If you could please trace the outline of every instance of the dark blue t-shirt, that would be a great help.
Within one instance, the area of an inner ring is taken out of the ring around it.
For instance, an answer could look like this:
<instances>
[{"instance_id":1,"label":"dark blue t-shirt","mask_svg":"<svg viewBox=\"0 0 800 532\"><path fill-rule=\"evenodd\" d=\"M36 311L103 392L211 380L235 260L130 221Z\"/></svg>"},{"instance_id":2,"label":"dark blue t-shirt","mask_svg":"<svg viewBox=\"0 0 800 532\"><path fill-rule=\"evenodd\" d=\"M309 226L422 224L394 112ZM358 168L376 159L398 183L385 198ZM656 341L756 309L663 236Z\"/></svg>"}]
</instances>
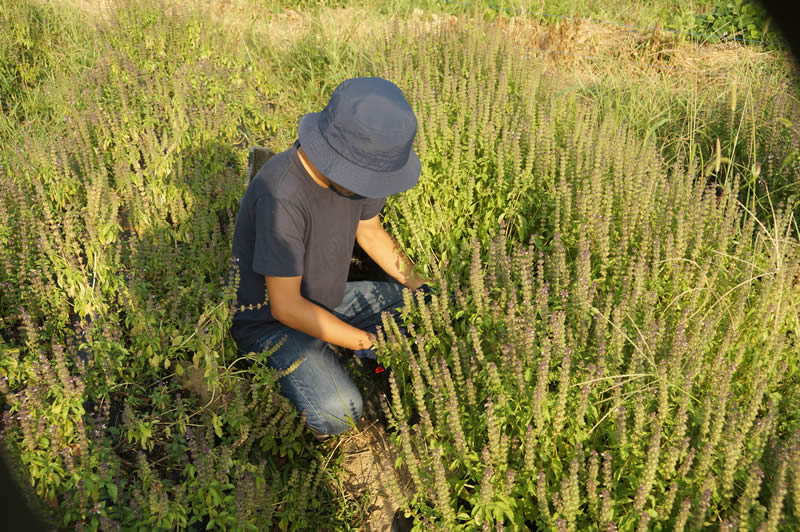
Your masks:
<instances>
[{"instance_id":1,"label":"dark blue t-shirt","mask_svg":"<svg viewBox=\"0 0 800 532\"><path fill-rule=\"evenodd\" d=\"M233 240L232 255L238 259L239 281L236 306L264 304L266 292L265 276L290 277L303 275L300 295L330 311L342 303L359 220L374 218L385 205L385 198L344 197L332 188L321 187L308 173L297 156L298 141L291 148L270 158L253 178L240 202ZM246 348L257 336L279 325L266 304L263 308L235 313L231 332L240 348Z\"/></svg>"}]
</instances>

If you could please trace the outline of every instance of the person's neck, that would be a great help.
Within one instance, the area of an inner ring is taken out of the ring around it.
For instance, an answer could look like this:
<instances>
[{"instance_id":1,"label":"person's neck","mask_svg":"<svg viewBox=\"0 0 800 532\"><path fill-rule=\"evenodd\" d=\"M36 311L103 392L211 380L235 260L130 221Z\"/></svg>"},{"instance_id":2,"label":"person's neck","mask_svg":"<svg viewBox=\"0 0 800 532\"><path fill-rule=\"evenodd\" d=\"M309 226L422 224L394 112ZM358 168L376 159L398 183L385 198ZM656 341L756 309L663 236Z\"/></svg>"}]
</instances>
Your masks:
<instances>
[{"instance_id":1,"label":"person's neck","mask_svg":"<svg viewBox=\"0 0 800 532\"><path fill-rule=\"evenodd\" d=\"M298 146L297 151L298 157L302 165L315 182L323 188L331 188L331 183L313 164L308 158L302 148Z\"/></svg>"}]
</instances>

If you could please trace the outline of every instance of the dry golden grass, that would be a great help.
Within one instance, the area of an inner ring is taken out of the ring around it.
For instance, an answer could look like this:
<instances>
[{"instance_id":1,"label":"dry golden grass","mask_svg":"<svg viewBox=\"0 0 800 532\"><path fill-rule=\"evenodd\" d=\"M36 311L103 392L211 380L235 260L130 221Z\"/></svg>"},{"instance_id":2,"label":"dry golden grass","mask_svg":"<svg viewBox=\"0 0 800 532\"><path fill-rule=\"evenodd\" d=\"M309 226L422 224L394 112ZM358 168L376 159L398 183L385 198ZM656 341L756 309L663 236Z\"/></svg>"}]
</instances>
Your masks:
<instances>
[{"instance_id":1,"label":"dry golden grass","mask_svg":"<svg viewBox=\"0 0 800 532\"><path fill-rule=\"evenodd\" d=\"M724 83L754 65L765 66L788 61L785 56L753 46L731 43L704 44L680 39L675 33L658 29L641 32L618 26L582 19L566 19L554 24L546 24L524 17L501 17L492 25L500 27L508 39L526 49L549 69L586 81L601 79L610 73L621 72L640 80L656 76L670 75L685 83Z\"/></svg>"},{"instance_id":2,"label":"dry golden grass","mask_svg":"<svg viewBox=\"0 0 800 532\"><path fill-rule=\"evenodd\" d=\"M374 10L350 7L340 8L319 8L313 14L289 8L275 12L253 0L193 0L189 2L185 0L156 0L162 4L165 11L177 12L195 10L217 23L224 25L234 34L250 33L268 41L270 45L281 46L290 45L309 31L322 31L328 38L355 39L364 39L371 33L386 26L386 18ZM66 5L86 14L90 20L101 23L111 15L116 5L125 0L39 0L43 3Z\"/></svg>"},{"instance_id":3,"label":"dry golden grass","mask_svg":"<svg viewBox=\"0 0 800 532\"><path fill-rule=\"evenodd\" d=\"M702 44L679 38L675 33L658 29L639 32L625 27L583 19L564 19L554 23L543 23L528 16L500 16L491 23L477 21L474 26L488 31L499 27L508 39L530 53L533 60L542 62L548 69L586 83L599 80L614 72L622 72L639 80L666 75L676 76L676 81L695 84L722 84L753 66L762 67L779 64L788 72L792 69L786 56L754 46L747 46L737 43ZM251 34L276 46L289 46L312 31L330 39L358 42L371 39L393 24L394 20L373 9L357 7L333 8L318 7L313 13L290 9L274 12L251 0L160 0L166 10L194 9L228 27L234 35ZM68 5L87 14L92 19L100 21L109 16L119 0L41 0L45 2ZM409 22L428 31L445 24L455 24L459 17L416 10L409 16Z\"/></svg>"}]
</instances>

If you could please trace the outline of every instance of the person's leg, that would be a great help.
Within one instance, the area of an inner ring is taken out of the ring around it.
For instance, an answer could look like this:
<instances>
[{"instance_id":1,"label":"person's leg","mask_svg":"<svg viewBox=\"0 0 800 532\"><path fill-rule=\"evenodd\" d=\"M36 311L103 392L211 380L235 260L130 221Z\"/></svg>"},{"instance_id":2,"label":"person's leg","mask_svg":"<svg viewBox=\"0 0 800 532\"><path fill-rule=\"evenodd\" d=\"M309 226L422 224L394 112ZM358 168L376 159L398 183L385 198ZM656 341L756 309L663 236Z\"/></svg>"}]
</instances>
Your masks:
<instances>
[{"instance_id":1,"label":"person's leg","mask_svg":"<svg viewBox=\"0 0 800 532\"><path fill-rule=\"evenodd\" d=\"M249 346L241 346L240 352L262 352L277 344L286 335L286 341L278 350L267 358L268 366L285 371L301 356L306 357L294 371L280 379L281 392L301 411L306 410L308 426L323 434L339 434L349 429L360 419L363 407L362 396L343 366L340 360L327 343L290 328L282 326L263 335ZM382 323L381 313L386 312L397 315L396 309L402 306L402 294L403 286L395 282L348 281L342 304L333 311L336 316L356 327L374 332L375 328Z\"/></svg>"},{"instance_id":2,"label":"person's leg","mask_svg":"<svg viewBox=\"0 0 800 532\"><path fill-rule=\"evenodd\" d=\"M333 310L333 314L354 327L373 332L377 326L382 324L382 312L388 312L394 316L398 314L396 309L403 306L402 292L405 287L395 282L358 281L347 283L344 298L342 304Z\"/></svg>"},{"instance_id":3,"label":"person's leg","mask_svg":"<svg viewBox=\"0 0 800 532\"><path fill-rule=\"evenodd\" d=\"M340 360L327 343L286 326L263 335L246 352L262 352L277 344L286 336L285 342L266 359L269 366L279 370L286 370L302 356L303 359L295 369L279 379L282 394L290 400L298 410L306 412L306 424L317 432L327 435L339 434L352 428L361 417L363 406L361 394L342 365Z\"/></svg>"}]
</instances>

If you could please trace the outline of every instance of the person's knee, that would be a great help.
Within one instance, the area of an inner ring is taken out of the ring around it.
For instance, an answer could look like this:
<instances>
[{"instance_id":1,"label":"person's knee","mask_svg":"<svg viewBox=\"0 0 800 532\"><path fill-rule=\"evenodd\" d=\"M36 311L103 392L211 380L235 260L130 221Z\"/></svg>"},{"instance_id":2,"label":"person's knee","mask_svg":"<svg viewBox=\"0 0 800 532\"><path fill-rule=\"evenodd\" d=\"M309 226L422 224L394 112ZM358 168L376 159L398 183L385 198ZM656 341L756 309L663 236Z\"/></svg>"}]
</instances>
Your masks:
<instances>
[{"instance_id":1,"label":"person's knee","mask_svg":"<svg viewBox=\"0 0 800 532\"><path fill-rule=\"evenodd\" d=\"M325 398L319 408L313 413L307 413L307 425L318 432L328 435L337 435L352 429L361 417L363 410L363 400L359 391L355 388L347 393Z\"/></svg>"},{"instance_id":2,"label":"person's knee","mask_svg":"<svg viewBox=\"0 0 800 532\"><path fill-rule=\"evenodd\" d=\"M382 289L381 290L385 304L393 305L391 304L402 305L403 299L403 292L404 286L398 282L394 281L392 282L386 282L381 285Z\"/></svg>"}]
</instances>

